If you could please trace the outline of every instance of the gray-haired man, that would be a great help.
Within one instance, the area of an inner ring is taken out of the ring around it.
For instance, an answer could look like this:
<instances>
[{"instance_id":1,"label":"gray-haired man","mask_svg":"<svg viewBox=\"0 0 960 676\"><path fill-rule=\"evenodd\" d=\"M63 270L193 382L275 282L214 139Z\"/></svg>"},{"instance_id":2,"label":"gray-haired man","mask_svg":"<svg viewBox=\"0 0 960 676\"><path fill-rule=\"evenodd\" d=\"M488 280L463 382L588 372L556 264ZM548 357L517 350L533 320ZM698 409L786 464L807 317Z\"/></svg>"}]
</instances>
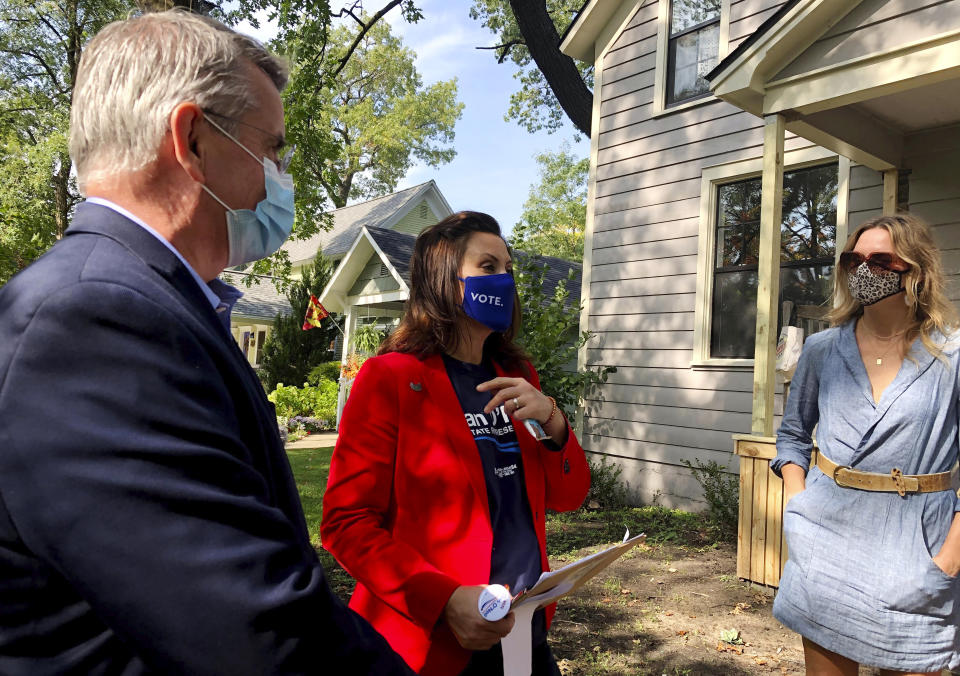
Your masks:
<instances>
[{"instance_id":1,"label":"gray-haired man","mask_svg":"<svg viewBox=\"0 0 960 676\"><path fill-rule=\"evenodd\" d=\"M277 433L273 408L229 333L229 312L239 293L216 278L226 266L266 256L280 246L293 224L292 183L285 173L283 111L279 92L286 80L286 67L254 42L208 19L177 12L144 16L108 26L88 45L81 64L72 111L71 151L86 198L62 242L0 290L0 674L185 674L412 673L384 640L331 593L309 538L290 469Z\"/></svg>"}]
</instances>

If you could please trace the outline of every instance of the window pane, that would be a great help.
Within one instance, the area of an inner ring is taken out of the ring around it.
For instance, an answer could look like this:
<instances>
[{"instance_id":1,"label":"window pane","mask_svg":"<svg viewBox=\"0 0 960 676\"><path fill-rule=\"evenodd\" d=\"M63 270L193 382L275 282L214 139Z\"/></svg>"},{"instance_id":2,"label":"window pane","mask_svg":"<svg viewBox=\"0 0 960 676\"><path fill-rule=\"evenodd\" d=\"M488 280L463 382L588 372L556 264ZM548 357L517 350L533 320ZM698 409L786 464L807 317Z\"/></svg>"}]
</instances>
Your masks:
<instances>
[{"instance_id":1,"label":"window pane","mask_svg":"<svg viewBox=\"0 0 960 676\"><path fill-rule=\"evenodd\" d=\"M833 264L825 265L781 268L780 281L779 304L777 335L782 327L784 320L791 321L791 325L798 325L797 313L802 306L824 307L830 297L832 289ZM791 301L793 305L792 318L781 317L784 301Z\"/></svg>"},{"instance_id":2,"label":"window pane","mask_svg":"<svg viewBox=\"0 0 960 676\"><path fill-rule=\"evenodd\" d=\"M262 354L265 341L266 333L265 331L258 331L257 336L257 340L256 357L255 361L258 366L261 362Z\"/></svg>"},{"instance_id":3,"label":"window pane","mask_svg":"<svg viewBox=\"0 0 960 676\"><path fill-rule=\"evenodd\" d=\"M829 165L784 174L783 211L781 230L781 261L791 261L820 258L832 258L835 252L837 187L837 166Z\"/></svg>"},{"instance_id":4,"label":"window pane","mask_svg":"<svg viewBox=\"0 0 960 676\"><path fill-rule=\"evenodd\" d=\"M756 315L757 274L756 270L716 273L714 277L713 314L710 356L716 358L754 358Z\"/></svg>"},{"instance_id":5,"label":"window pane","mask_svg":"<svg viewBox=\"0 0 960 676\"><path fill-rule=\"evenodd\" d=\"M756 297L761 187L761 178L718 186L718 196L713 308L711 332L711 356L752 358L755 338ZM785 173L781 230L781 261L792 265L781 268L778 309L786 301L791 301L795 307L824 305L830 297L833 265L823 260L832 260L835 252L836 222L837 165L826 165ZM800 261L809 261L809 265L795 265ZM778 332L784 318L778 318ZM739 266L743 270L730 270Z\"/></svg>"},{"instance_id":6,"label":"window pane","mask_svg":"<svg viewBox=\"0 0 960 676\"><path fill-rule=\"evenodd\" d=\"M719 24L717 23L670 40L667 91L667 102L672 103L691 98L709 91L709 82L704 78L718 63Z\"/></svg>"},{"instance_id":7,"label":"window pane","mask_svg":"<svg viewBox=\"0 0 960 676\"><path fill-rule=\"evenodd\" d=\"M756 265L758 260L761 184L759 178L738 183L720 186L718 190L717 238L715 267L719 268L737 265Z\"/></svg>"},{"instance_id":8,"label":"window pane","mask_svg":"<svg viewBox=\"0 0 960 676\"><path fill-rule=\"evenodd\" d=\"M671 8L671 35L674 35L696 25L712 19L720 19L720 0L673 0Z\"/></svg>"}]
</instances>

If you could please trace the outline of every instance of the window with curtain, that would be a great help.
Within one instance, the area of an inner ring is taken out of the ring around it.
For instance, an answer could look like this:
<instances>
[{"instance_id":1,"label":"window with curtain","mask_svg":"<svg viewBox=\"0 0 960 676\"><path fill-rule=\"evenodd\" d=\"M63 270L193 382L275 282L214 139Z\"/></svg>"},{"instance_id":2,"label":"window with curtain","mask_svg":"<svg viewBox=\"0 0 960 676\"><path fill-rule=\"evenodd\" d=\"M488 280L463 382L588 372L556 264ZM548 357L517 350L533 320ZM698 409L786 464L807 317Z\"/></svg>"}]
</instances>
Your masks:
<instances>
[{"instance_id":1,"label":"window with curtain","mask_svg":"<svg viewBox=\"0 0 960 676\"><path fill-rule=\"evenodd\" d=\"M761 177L718 186L710 341L710 357L715 358L754 358L756 320L756 304L760 226ZM779 308L788 300L796 307L821 306L830 296L836 237L837 165L832 164L784 172L781 231ZM790 318L779 317L777 331L784 320L789 322Z\"/></svg>"},{"instance_id":2,"label":"window with curtain","mask_svg":"<svg viewBox=\"0 0 960 676\"><path fill-rule=\"evenodd\" d=\"M666 102L668 106L705 95L709 90L709 84L704 77L718 64L721 0L672 0L670 4Z\"/></svg>"}]
</instances>

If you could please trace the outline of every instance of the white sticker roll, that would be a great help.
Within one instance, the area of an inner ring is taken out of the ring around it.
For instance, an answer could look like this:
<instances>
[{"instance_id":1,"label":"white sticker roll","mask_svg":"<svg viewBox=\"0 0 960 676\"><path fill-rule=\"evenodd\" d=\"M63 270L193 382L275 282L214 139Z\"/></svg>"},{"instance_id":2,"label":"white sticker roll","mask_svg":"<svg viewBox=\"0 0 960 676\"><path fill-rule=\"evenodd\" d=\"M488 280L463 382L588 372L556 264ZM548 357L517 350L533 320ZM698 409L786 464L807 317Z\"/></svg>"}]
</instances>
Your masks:
<instances>
[{"instance_id":1,"label":"white sticker roll","mask_svg":"<svg viewBox=\"0 0 960 676\"><path fill-rule=\"evenodd\" d=\"M481 615L488 621L496 621L501 619L509 613L512 597L508 589L500 584L486 586L478 598L478 609Z\"/></svg>"}]
</instances>

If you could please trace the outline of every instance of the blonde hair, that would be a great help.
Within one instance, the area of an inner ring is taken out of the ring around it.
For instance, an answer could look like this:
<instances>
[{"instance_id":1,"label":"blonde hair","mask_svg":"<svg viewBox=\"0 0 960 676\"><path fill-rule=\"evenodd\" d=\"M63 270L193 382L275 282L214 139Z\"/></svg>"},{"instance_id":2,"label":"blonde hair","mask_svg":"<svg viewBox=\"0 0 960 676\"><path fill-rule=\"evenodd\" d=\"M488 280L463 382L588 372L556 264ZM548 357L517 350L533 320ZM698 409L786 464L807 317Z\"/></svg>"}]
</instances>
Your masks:
<instances>
[{"instance_id":1,"label":"blonde hair","mask_svg":"<svg viewBox=\"0 0 960 676\"><path fill-rule=\"evenodd\" d=\"M946 336L957 326L958 320L956 309L946 295L941 255L933 240L929 227L923 220L909 213L901 213L891 216L881 216L864 222L851 234L843 248L843 252L853 251L862 233L875 227L888 231L895 254L911 267L903 275L906 305L912 309L912 321L906 332L907 345L919 335L924 346L934 356L942 355L942 345L936 345L931 336L935 330ZM837 264L834 276L833 309L826 315L832 326L837 326L863 314L863 306L851 296L848 285L849 272Z\"/></svg>"},{"instance_id":2,"label":"blonde hair","mask_svg":"<svg viewBox=\"0 0 960 676\"><path fill-rule=\"evenodd\" d=\"M212 19L180 10L147 14L109 24L92 39L85 49L79 67L71 110L70 153L76 168L81 192L88 179L141 169L152 161L168 127L168 116L178 104L188 101L224 116L224 124L232 133L236 126L226 118L240 116L258 104L251 93L251 83L244 67L248 64L260 68L280 91L285 86L288 75L287 63L270 54L257 40L238 33Z\"/></svg>"}]
</instances>

